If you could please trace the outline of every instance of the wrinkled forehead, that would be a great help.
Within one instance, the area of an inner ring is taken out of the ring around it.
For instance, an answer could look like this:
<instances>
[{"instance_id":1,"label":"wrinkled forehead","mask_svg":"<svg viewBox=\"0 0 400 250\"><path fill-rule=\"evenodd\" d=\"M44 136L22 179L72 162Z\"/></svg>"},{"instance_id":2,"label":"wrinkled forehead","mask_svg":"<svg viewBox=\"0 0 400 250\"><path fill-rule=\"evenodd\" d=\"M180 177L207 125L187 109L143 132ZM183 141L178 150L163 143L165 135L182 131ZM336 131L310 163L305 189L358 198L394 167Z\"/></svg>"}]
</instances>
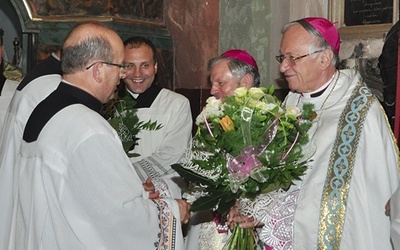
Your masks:
<instances>
[{"instance_id":1,"label":"wrinkled forehead","mask_svg":"<svg viewBox=\"0 0 400 250\"><path fill-rule=\"evenodd\" d=\"M307 32L300 24L297 24L293 26L288 28L283 35L281 42L280 48L280 52L283 54L296 54L305 52L309 50L310 45L314 42L315 38L311 37L313 36Z\"/></svg>"},{"instance_id":2,"label":"wrinkled forehead","mask_svg":"<svg viewBox=\"0 0 400 250\"><path fill-rule=\"evenodd\" d=\"M218 73L230 73L229 64L229 60L227 59L222 59L214 63L210 69L210 75L214 75Z\"/></svg>"},{"instance_id":3,"label":"wrinkled forehead","mask_svg":"<svg viewBox=\"0 0 400 250\"><path fill-rule=\"evenodd\" d=\"M239 79L238 79L234 76L229 68L227 60L224 60L217 63L211 68L210 73L210 81L213 82L225 82L229 80L230 82L233 81L239 83Z\"/></svg>"}]
</instances>

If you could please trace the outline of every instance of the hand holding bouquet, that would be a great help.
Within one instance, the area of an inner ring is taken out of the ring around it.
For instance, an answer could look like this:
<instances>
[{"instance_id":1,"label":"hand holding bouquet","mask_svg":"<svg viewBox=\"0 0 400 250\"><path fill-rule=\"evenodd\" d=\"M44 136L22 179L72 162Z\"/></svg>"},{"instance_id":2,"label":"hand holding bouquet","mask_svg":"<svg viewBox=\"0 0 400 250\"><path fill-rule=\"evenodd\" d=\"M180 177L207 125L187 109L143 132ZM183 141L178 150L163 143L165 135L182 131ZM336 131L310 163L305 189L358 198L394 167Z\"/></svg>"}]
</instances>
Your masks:
<instances>
[{"instance_id":1,"label":"hand holding bouquet","mask_svg":"<svg viewBox=\"0 0 400 250\"><path fill-rule=\"evenodd\" d=\"M307 159L304 159L302 148L308 141L307 132L311 125L311 121L314 117L313 106L309 104L305 105L302 111L297 107L281 107L281 103L273 94L274 88L249 88L240 87L235 90L234 95L221 100L211 97L207 100L206 106L196 120L198 129L193 141L193 147L188 151L181 164L176 164L172 166L184 179L190 182L191 190L188 190L197 198L193 203L191 209L195 211L211 209L217 210L225 216L238 199L243 198L254 199L257 195L266 193L278 189L288 189L294 180L300 178L307 169ZM248 240L248 232L238 231L234 236L243 242L244 238L237 235L245 235Z\"/></svg>"}]
</instances>

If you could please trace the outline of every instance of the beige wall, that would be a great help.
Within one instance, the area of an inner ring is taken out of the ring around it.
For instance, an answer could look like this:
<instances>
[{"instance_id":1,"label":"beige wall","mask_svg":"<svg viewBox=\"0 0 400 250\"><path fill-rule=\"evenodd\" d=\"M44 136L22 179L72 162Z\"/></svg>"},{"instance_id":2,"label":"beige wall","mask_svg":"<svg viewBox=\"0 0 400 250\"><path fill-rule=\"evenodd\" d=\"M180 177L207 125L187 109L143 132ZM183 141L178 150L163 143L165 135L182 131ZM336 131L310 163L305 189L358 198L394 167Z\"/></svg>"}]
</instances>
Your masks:
<instances>
[{"instance_id":1,"label":"beige wall","mask_svg":"<svg viewBox=\"0 0 400 250\"><path fill-rule=\"evenodd\" d=\"M240 1L220 0L220 25L219 34L220 38L219 47L219 54L229 49L243 49L248 51L256 60L258 64L261 77L261 84L268 87L271 83L269 74L270 70L270 63L267 59L271 57L271 40L269 35L271 31L271 7L269 1L262 0L246 1Z\"/></svg>"},{"instance_id":2,"label":"beige wall","mask_svg":"<svg viewBox=\"0 0 400 250\"><path fill-rule=\"evenodd\" d=\"M281 36L281 27L290 20L290 0L268 1L263 0L241 1L221 0L220 7L220 40L219 53L231 48L239 48L248 50L255 58L259 66L260 70L262 85L267 87L273 84L278 88L285 88L285 85L282 86L279 80L280 76L278 65L275 59L275 55L279 54L279 48Z\"/></svg>"}]
</instances>

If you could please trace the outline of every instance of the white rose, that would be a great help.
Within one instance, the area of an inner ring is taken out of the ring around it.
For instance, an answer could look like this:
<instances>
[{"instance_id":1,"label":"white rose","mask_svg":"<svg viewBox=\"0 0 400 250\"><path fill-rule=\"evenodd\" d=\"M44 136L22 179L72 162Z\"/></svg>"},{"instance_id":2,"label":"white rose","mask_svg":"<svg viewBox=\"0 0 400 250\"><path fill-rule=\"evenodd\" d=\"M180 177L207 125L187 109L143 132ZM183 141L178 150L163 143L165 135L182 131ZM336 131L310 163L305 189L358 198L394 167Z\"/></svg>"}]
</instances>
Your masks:
<instances>
[{"instance_id":1,"label":"white rose","mask_svg":"<svg viewBox=\"0 0 400 250\"><path fill-rule=\"evenodd\" d=\"M199 125L204 123L205 110L203 110L196 118L196 122L195 120L196 125Z\"/></svg>"},{"instance_id":2,"label":"white rose","mask_svg":"<svg viewBox=\"0 0 400 250\"><path fill-rule=\"evenodd\" d=\"M256 101L255 103L255 107L260 110L262 111L267 110L266 105L268 105L264 102L260 101Z\"/></svg>"},{"instance_id":3,"label":"white rose","mask_svg":"<svg viewBox=\"0 0 400 250\"><path fill-rule=\"evenodd\" d=\"M206 101L206 107L219 108L221 104L221 100L216 98L215 96L213 96L209 97Z\"/></svg>"},{"instance_id":4,"label":"white rose","mask_svg":"<svg viewBox=\"0 0 400 250\"><path fill-rule=\"evenodd\" d=\"M246 87L239 87L235 89L233 94L234 94L235 97L241 98L245 97L248 91Z\"/></svg>"},{"instance_id":5,"label":"white rose","mask_svg":"<svg viewBox=\"0 0 400 250\"><path fill-rule=\"evenodd\" d=\"M261 88L253 87L248 90L250 97L256 100L258 100L262 97L266 95Z\"/></svg>"},{"instance_id":6,"label":"white rose","mask_svg":"<svg viewBox=\"0 0 400 250\"><path fill-rule=\"evenodd\" d=\"M296 106L287 106L286 109L286 115L291 115L295 117L296 117L300 116L301 112L300 108Z\"/></svg>"}]
</instances>

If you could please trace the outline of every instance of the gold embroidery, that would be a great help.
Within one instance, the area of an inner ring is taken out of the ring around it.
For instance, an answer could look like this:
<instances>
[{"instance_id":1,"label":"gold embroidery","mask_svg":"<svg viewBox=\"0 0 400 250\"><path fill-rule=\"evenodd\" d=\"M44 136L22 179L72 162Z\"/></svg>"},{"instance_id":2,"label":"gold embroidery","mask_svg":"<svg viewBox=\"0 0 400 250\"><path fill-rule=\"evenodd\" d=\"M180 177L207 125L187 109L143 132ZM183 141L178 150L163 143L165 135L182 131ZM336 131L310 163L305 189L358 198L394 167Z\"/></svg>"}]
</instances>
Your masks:
<instances>
[{"instance_id":1,"label":"gold embroidery","mask_svg":"<svg viewBox=\"0 0 400 250\"><path fill-rule=\"evenodd\" d=\"M327 176L325 181L321 204L321 208L318 239L318 249L339 249L345 219L349 189L353 170L357 147L365 118L369 108L375 99L363 83L359 83L353 91L351 98L348 101L340 117L337 134L333 148L331 152Z\"/></svg>"},{"instance_id":2,"label":"gold embroidery","mask_svg":"<svg viewBox=\"0 0 400 250\"><path fill-rule=\"evenodd\" d=\"M19 68L13 65L6 61L2 61L4 62L4 70L3 75L8 79L16 81L21 81L22 79L22 70Z\"/></svg>"}]
</instances>

